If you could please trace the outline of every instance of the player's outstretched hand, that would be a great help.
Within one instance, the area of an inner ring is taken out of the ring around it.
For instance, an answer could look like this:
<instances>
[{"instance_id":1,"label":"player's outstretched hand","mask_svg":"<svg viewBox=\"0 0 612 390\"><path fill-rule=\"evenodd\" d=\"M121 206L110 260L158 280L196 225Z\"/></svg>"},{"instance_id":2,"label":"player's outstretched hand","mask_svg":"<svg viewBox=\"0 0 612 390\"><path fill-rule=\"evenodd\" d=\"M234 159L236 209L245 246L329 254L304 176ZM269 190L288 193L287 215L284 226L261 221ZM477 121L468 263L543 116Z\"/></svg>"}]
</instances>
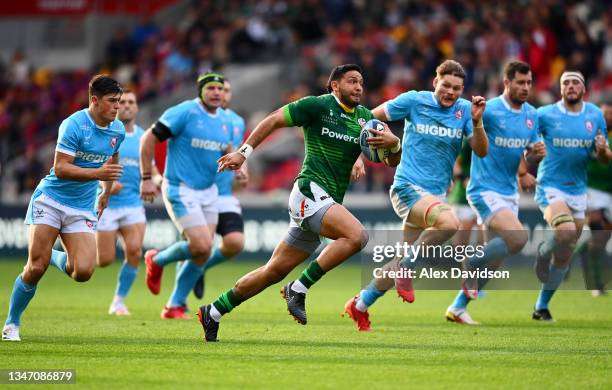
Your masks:
<instances>
[{"instance_id":1,"label":"player's outstretched hand","mask_svg":"<svg viewBox=\"0 0 612 390\"><path fill-rule=\"evenodd\" d=\"M484 97L480 96L472 96L472 101L471 110L472 120L475 122L479 122L482 118L482 116L486 106L486 100Z\"/></svg>"},{"instance_id":2,"label":"player's outstretched hand","mask_svg":"<svg viewBox=\"0 0 612 390\"><path fill-rule=\"evenodd\" d=\"M388 125L383 122L384 130L380 131L373 129L368 129L368 131L374 136L367 139L368 144L375 148L392 148L396 146L400 142L399 138L392 133Z\"/></svg>"},{"instance_id":3,"label":"player's outstretched hand","mask_svg":"<svg viewBox=\"0 0 612 390\"><path fill-rule=\"evenodd\" d=\"M223 156L217 160L218 166L218 172L228 169L232 170L236 170L240 168L246 159L243 155L237 152L233 152Z\"/></svg>"},{"instance_id":4,"label":"player's outstretched hand","mask_svg":"<svg viewBox=\"0 0 612 390\"><path fill-rule=\"evenodd\" d=\"M142 180L140 186L140 196L144 201L152 203L158 194L159 190L158 186L150 179L146 180Z\"/></svg>"},{"instance_id":5,"label":"player's outstretched hand","mask_svg":"<svg viewBox=\"0 0 612 390\"><path fill-rule=\"evenodd\" d=\"M123 167L118 164L112 164L108 163L103 165L97 169L97 179L101 181L113 181L118 180L121 176L123 172Z\"/></svg>"},{"instance_id":6,"label":"player's outstretched hand","mask_svg":"<svg viewBox=\"0 0 612 390\"><path fill-rule=\"evenodd\" d=\"M365 166L361 157L358 157L352 168L351 175L351 180L354 181L358 180L366 175Z\"/></svg>"},{"instance_id":7,"label":"player's outstretched hand","mask_svg":"<svg viewBox=\"0 0 612 390\"><path fill-rule=\"evenodd\" d=\"M520 187L523 191L530 192L534 189L537 183L537 181L535 177L529 173L527 173L523 174L525 175L519 176L519 183Z\"/></svg>"}]
</instances>

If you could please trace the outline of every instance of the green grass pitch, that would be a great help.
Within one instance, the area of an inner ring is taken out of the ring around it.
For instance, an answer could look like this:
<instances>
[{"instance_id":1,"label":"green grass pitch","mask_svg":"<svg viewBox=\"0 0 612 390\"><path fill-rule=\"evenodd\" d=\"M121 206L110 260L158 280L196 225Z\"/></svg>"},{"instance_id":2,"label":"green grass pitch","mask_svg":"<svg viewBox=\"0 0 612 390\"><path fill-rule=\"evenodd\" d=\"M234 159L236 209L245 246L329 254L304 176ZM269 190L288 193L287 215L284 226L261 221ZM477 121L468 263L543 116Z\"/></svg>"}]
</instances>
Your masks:
<instances>
[{"instance_id":1,"label":"green grass pitch","mask_svg":"<svg viewBox=\"0 0 612 390\"><path fill-rule=\"evenodd\" d=\"M359 290L360 271L357 264L347 264L331 272L313 287L307 298L308 326L300 326L291 319L279 294L281 284L275 285L226 316L222 321L218 344L204 344L198 321L160 320L159 313L171 290L175 267L167 268L160 296L151 296L144 285L144 266L126 302L132 313L131 317L116 318L108 315L107 311L115 286L118 263L107 269L98 269L91 280L84 284L76 283L50 267L22 321L22 343L0 343L0 369L76 369L77 385L89 388L284 388L299 389L462 388L487 387L514 388L612 388L612 297L594 299L586 291L562 291L553 299L551 310L558 322L549 324L532 321L530 315L537 291L490 291L483 300L470 305L471 316L485 324L479 327L461 326L443 321L444 312L454 295L455 291L417 291L417 301L411 305L401 302L392 290L370 311L374 332L358 333L351 320L340 316L345 301ZM206 303L233 285L238 277L255 267L257 263L231 262L214 269L207 275ZM0 264L0 305L6 310L14 279L22 267L20 262L3 260ZM200 302L190 297L190 306L194 311Z\"/></svg>"}]
</instances>

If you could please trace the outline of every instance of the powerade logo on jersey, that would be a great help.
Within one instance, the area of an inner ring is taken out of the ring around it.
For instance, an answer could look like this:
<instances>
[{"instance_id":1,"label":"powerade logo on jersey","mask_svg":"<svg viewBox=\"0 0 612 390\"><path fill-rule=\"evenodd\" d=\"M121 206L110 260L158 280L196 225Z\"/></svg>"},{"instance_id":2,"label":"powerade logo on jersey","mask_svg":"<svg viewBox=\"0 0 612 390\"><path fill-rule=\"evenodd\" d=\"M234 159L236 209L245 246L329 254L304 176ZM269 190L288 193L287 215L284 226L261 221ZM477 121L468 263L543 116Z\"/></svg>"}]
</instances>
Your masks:
<instances>
[{"instance_id":1,"label":"powerade logo on jersey","mask_svg":"<svg viewBox=\"0 0 612 390\"><path fill-rule=\"evenodd\" d=\"M570 148L592 148L593 140L576 139L568 138L553 138L553 146L557 147Z\"/></svg>"},{"instance_id":2,"label":"powerade logo on jersey","mask_svg":"<svg viewBox=\"0 0 612 390\"><path fill-rule=\"evenodd\" d=\"M435 136L443 137L456 138L462 138L464 132L460 129L456 129L439 126L433 125L416 124L416 132L423 134L427 134Z\"/></svg>"},{"instance_id":3,"label":"powerade logo on jersey","mask_svg":"<svg viewBox=\"0 0 612 390\"><path fill-rule=\"evenodd\" d=\"M321 135L323 135L343 141L358 144L360 140L356 137L350 136L346 134L343 134L338 132L330 131L331 130L323 126L321 133Z\"/></svg>"},{"instance_id":4,"label":"powerade logo on jersey","mask_svg":"<svg viewBox=\"0 0 612 390\"><path fill-rule=\"evenodd\" d=\"M128 166L139 167L139 162L137 159L124 157L119 159L119 164L123 166Z\"/></svg>"},{"instance_id":5,"label":"powerade logo on jersey","mask_svg":"<svg viewBox=\"0 0 612 390\"><path fill-rule=\"evenodd\" d=\"M97 163L103 163L107 161L111 156L95 154L91 153L86 153L81 151L77 151L74 157L85 161Z\"/></svg>"},{"instance_id":6,"label":"powerade logo on jersey","mask_svg":"<svg viewBox=\"0 0 612 390\"><path fill-rule=\"evenodd\" d=\"M500 147L509 148L518 148L522 149L526 148L529 144L529 140L525 139L517 138L506 138L497 136L494 141L496 146Z\"/></svg>"},{"instance_id":7,"label":"powerade logo on jersey","mask_svg":"<svg viewBox=\"0 0 612 390\"><path fill-rule=\"evenodd\" d=\"M228 144L223 143L215 141L196 138L192 138L191 143L191 147L196 148L203 149L211 151L223 151L227 148Z\"/></svg>"}]
</instances>

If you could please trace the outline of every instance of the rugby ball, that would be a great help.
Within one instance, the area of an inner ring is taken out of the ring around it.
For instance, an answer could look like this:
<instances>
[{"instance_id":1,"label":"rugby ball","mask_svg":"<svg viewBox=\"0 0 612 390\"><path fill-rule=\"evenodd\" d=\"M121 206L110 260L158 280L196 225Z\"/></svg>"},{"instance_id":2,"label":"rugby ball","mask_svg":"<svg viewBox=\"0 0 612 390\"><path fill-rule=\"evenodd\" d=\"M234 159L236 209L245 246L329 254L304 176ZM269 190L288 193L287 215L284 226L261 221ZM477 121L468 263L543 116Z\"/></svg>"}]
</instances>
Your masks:
<instances>
[{"instance_id":1,"label":"rugby ball","mask_svg":"<svg viewBox=\"0 0 612 390\"><path fill-rule=\"evenodd\" d=\"M386 148L375 148L369 145L366 141L371 137L377 136L373 134L367 129L373 129L382 132L384 128L383 122L376 119L372 119L367 122L363 125L360 135L359 142L362 152L369 160L373 162L378 163L384 162L386 158L390 155L390 150Z\"/></svg>"}]
</instances>

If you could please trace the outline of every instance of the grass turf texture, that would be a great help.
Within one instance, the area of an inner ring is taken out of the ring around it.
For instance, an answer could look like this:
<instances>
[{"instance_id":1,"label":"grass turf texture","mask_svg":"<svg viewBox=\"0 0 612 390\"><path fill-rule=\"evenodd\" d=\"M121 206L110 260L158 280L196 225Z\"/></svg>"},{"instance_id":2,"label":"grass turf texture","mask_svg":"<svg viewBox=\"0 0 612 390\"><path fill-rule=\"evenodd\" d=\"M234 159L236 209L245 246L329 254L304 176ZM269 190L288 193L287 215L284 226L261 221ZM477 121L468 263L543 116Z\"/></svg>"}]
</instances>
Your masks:
<instances>
[{"instance_id":1,"label":"grass turf texture","mask_svg":"<svg viewBox=\"0 0 612 390\"><path fill-rule=\"evenodd\" d=\"M189 321L159 319L160 312L171 291L174 267L167 267L160 296L150 296L144 284L143 266L127 301L132 316L118 318L106 314L114 291L118 264L106 269L98 269L90 281L83 284L75 283L50 266L22 320L21 343L0 343L0 369L76 369L77 385L100 388L138 387L275 388L406 388L410 386L433 388L472 388L479 386L516 388L537 387L573 388L577 387L612 388L612 314L610 297L594 299L585 291L563 291L554 297L551 307L556 323L540 323L529 319L537 291L490 291L482 301L470 305L470 313L485 326L470 327L444 322L444 312L456 291L417 291L417 301L411 305L401 302L391 290L371 311L374 333L358 333L350 319L340 317L345 301L359 290L360 271L357 264L348 264L326 275L310 292L307 299L308 326L300 326L291 319L279 294L280 282L223 318L219 335L221 343L203 344L201 327L195 318ZM205 302L210 302L257 263L226 263L208 272ZM5 312L14 279L23 266L20 262L2 260L0 264L0 304ZM194 312L200 303L190 296L190 307Z\"/></svg>"}]
</instances>

